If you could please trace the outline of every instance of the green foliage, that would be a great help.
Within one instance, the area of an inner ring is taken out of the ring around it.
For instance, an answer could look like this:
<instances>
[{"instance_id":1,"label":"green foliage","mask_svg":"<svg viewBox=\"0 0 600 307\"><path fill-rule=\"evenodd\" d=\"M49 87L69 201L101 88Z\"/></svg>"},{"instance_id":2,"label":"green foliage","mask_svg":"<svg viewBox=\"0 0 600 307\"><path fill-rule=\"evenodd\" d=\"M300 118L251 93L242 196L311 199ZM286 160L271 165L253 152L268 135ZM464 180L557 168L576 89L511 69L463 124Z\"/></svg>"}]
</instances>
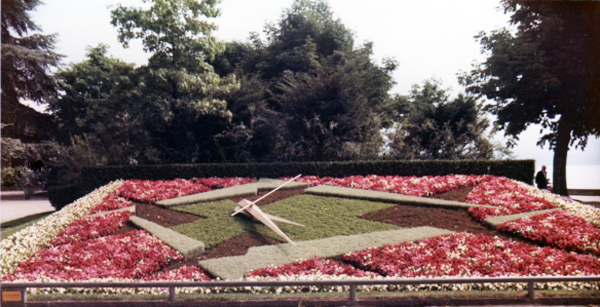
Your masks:
<instances>
[{"instance_id":1,"label":"green foliage","mask_svg":"<svg viewBox=\"0 0 600 307\"><path fill-rule=\"evenodd\" d=\"M485 109L498 117L496 122L506 135L516 137L531 124L540 124L551 131L540 138L538 145L548 144L555 153L553 184L556 193L567 195L566 176L566 158L570 146L584 148L589 135L600 136L600 6L596 1L535 2L527 1L505 0L503 4L505 11L511 13L511 24L516 25L517 31L502 29L487 33L483 32L476 37L488 57L486 61L478 65L469 73L462 75L462 81L472 93L484 95L491 101Z\"/></svg>"},{"instance_id":2,"label":"green foliage","mask_svg":"<svg viewBox=\"0 0 600 307\"><path fill-rule=\"evenodd\" d=\"M3 110L7 103L17 103L20 98L41 102L45 95L54 91L55 82L50 72L51 68L58 65L61 56L53 52L55 35L31 34L42 30L30 18L28 11L34 10L42 1L36 0L15 0L11 1L2 1L2 94Z\"/></svg>"},{"instance_id":3,"label":"green foliage","mask_svg":"<svg viewBox=\"0 0 600 307\"><path fill-rule=\"evenodd\" d=\"M19 181L21 177L25 167L19 166L17 167L9 167L3 168L1 174L1 190L15 190L19 188Z\"/></svg>"},{"instance_id":4,"label":"green foliage","mask_svg":"<svg viewBox=\"0 0 600 307\"><path fill-rule=\"evenodd\" d=\"M399 126L392 135L391 152L387 155L391 158L403 159L490 159L507 154L508 150L492 143L490 134L485 131L489 126L489 121L482 116L475 97L461 94L456 98L451 100L446 90L441 88L441 82L434 80L427 80L422 86L414 85L409 96L398 98L392 108L394 116L399 122Z\"/></svg>"},{"instance_id":5,"label":"green foliage","mask_svg":"<svg viewBox=\"0 0 600 307\"><path fill-rule=\"evenodd\" d=\"M41 114L32 109L20 104L19 99L25 99L39 103L43 102L44 96L55 91L56 82L50 70L58 65L62 56L53 51L56 35L40 35L41 29L30 19L29 12L33 10L42 2L38 0L14 0L10 1L2 1L1 8L1 89L1 98L2 103L1 116L3 123L11 123L11 127L3 127L2 135L18 138L34 136L34 141L40 141L35 138L46 138L52 129L50 117Z\"/></svg>"},{"instance_id":6,"label":"green foliage","mask_svg":"<svg viewBox=\"0 0 600 307\"><path fill-rule=\"evenodd\" d=\"M47 187L48 197L51 204L57 211L70 204L76 200L86 195L94 190L89 188L89 185L85 185L80 183L64 185L59 186L58 185Z\"/></svg>"},{"instance_id":7,"label":"green foliage","mask_svg":"<svg viewBox=\"0 0 600 307\"><path fill-rule=\"evenodd\" d=\"M393 84L391 74L396 66L395 61L387 60L380 66L372 61L372 42L359 47L354 46L353 35L333 13L326 1L297 0L283 14L278 23L266 26L267 40L263 41L255 34L248 43L231 42L227 44L225 53L215 59L216 70L222 73L234 72L243 80L239 91L228 97L229 109L233 114L232 122L219 137L219 144L225 161L239 162L266 161L331 161L376 158L382 142L379 129L385 120L381 118L383 106L389 98L387 93ZM254 96L248 93L254 88L258 89Z\"/></svg>"},{"instance_id":8,"label":"green foliage","mask_svg":"<svg viewBox=\"0 0 600 307\"><path fill-rule=\"evenodd\" d=\"M300 195L269 204L260 207L264 212L305 225L307 227L301 227L277 222L279 228L294 241L301 241L325 238L334 236L358 234L368 232L400 229L397 226L369 221L358 217L362 215L388 208L395 205L382 203L308 195ZM216 202L202 203L174 208L175 210L205 217L207 219L202 219L189 223L171 227L171 229L203 242L210 248L214 247L224 241L248 232L256 232L273 238L282 241L280 237L261 223L243 215L230 216L237 204L230 200Z\"/></svg>"},{"instance_id":9,"label":"green foliage","mask_svg":"<svg viewBox=\"0 0 600 307\"><path fill-rule=\"evenodd\" d=\"M114 164L125 164L135 161L146 163L156 161L156 154L151 144L150 136L146 127L156 116L160 107L142 98L139 89L140 79L133 65L106 55L108 46L101 44L95 48L88 48L87 57L83 62L73 64L58 72L61 93L48 97L48 104L62 132L58 137L62 144L70 144L72 148L62 148L64 154L58 158L67 158L65 154L77 154L64 165L80 162L79 166ZM85 155L94 157L92 162L89 157L82 160L82 150L86 151Z\"/></svg>"},{"instance_id":10,"label":"green foliage","mask_svg":"<svg viewBox=\"0 0 600 307\"><path fill-rule=\"evenodd\" d=\"M231 114L223 97L238 87L234 76L222 78L214 72L213 67L205 60L214 60L215 56L224 51L224 47L211 34L217 27L206 19L218 16L217 1L155 0L148 9L130 8L119 6L112 11L112 24L118 28L120 42L126 47L131 39L141 39L145 51L151 53L148 64L138 69L142 82L140 91L144 96L144 100L151 104L156 104L157 114L153 116L153 122L146 125L153 139L153 145L159 152L159 158L164 161L177 162L210 162L218 159L214 136L223 130L224 125L231 119Z\"/></svg>"}]
</instances>

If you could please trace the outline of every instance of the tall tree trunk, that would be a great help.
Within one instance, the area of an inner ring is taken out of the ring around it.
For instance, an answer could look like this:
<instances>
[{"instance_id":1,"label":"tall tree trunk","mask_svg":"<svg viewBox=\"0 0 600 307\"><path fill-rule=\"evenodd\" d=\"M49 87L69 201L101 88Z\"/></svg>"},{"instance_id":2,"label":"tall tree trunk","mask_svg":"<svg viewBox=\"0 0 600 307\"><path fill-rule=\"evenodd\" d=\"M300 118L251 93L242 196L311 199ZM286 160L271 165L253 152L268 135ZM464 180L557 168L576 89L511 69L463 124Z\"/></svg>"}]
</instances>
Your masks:
<instances>
[{"instance_id":1,"label":"tall tree trunk","mask_svg":"<svg viewBox=\"0 0 600 307\"><path fill-rule=\"evenodd\" d=\"M572 121L563 114L560 119L557 134L556 145L554 149L553 174L553 193L568 196L566 177L566 171L567 157L571 136L571 132L573 125Z\"/></svg>"}]
</instances>

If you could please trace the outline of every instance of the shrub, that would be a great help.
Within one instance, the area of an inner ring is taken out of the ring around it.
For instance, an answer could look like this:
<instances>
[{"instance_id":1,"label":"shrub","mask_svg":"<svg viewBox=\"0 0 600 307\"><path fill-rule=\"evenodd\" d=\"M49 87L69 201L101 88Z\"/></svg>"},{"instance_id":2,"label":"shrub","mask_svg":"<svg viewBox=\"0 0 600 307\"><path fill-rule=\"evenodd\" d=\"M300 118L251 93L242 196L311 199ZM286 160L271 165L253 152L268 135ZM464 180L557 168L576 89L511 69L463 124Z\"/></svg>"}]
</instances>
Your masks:
<instances>
[{"instance_id":1,"label":"shrub","mask_svg":"<svg viewBox=\"0 0 600 307\"><path fill-rule=\"evenodd\" d=\"M1 180L1 186L2 190L15 190L20 188L18 184L21 177L25 168L21 166L16 167L7 167L2 169Z\"/></svg>"}]
</instances>

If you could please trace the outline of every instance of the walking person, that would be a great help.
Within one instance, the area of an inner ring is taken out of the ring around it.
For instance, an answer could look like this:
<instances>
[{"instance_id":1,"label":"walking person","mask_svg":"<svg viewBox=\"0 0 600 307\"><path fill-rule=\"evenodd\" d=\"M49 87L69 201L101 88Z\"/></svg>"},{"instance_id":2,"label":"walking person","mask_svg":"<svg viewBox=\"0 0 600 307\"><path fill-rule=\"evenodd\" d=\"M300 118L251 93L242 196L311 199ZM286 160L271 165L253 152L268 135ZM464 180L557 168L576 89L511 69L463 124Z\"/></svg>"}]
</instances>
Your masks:
<instances>
[{"instance_id":1,"label":"walking person","mask_svg":"<svg viewBox=\"0 0 600 307\"><path fill-rule=\"evenodd\" d=\"M546 166L544 165L543 164L542 168L537 174L535 178L535 181L539 189L546 189L548 185L548 182L546 170Z\"/></svg>"}]
</instances>

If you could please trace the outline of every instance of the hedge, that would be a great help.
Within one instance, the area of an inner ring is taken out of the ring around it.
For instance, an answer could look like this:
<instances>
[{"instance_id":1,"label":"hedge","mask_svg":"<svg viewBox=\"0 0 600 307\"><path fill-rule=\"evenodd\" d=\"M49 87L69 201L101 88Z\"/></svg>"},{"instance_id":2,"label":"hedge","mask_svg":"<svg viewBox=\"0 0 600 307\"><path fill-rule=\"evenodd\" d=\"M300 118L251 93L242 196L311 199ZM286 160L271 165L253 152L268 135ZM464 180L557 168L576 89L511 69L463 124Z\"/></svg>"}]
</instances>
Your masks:
<instances>
[{"instance_id":1,"label":"hedge","mask_svg":"<svg viewBox=\"0 0 600 307\"><path fill-rule=\"evenodd\" d=\"M168 180L178 178L187 179L205 177L235 177L274 178L299 175L312 175L338 177L353 175L365 175L374 174L378 175L421 176L441 176L451 174L464 174L505 176L512 179L533 184L535 165L535 160L418 160L416 161L354 161L332 162L238 163L206 164L131 165L117 166L103 166L84 168L81 183L65 187L57 187L49 189L51 203L58 209L91 191L96 188L118 179L127 179Z\"/></svg>"}]
</instances>

